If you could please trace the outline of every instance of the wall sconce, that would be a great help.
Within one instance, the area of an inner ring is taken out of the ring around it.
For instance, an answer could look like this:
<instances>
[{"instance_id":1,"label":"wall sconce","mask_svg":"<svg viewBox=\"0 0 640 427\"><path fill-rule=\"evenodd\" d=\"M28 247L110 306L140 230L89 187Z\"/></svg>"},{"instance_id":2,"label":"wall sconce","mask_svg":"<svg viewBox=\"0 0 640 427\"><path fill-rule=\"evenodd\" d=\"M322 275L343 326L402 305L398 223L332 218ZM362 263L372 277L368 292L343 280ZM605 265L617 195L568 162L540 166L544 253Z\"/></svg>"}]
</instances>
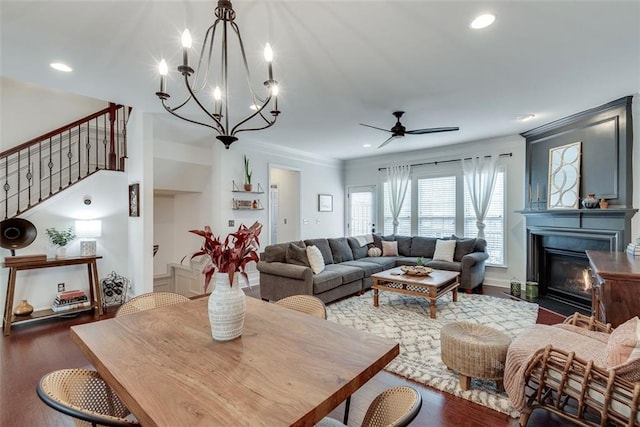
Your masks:
<instances>
[{"instance_id":1,"label":"wall sconce","mask_svg":"<svg viewBox=\"0 0 640 427\"><path fill-rule=\"evenodd\" d=\"M75 220L75 232L77 237L90 239L80 240L80 256L96 256L97 243L95 238L100 237L102 232L102 220Z\"/></svg>"}]
</instances>

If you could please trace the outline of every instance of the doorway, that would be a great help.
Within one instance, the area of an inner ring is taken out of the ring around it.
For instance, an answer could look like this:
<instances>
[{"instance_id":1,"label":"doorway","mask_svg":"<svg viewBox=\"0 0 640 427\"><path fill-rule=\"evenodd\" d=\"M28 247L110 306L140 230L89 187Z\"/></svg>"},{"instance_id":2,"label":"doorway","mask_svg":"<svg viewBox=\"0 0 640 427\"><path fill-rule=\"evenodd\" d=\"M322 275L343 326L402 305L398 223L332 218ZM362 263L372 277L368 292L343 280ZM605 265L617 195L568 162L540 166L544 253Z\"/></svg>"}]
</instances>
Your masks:
<instances>
[{"instance_id":1,"label":"doorway","mask_svg":"<svg viewBox=\"0 0 640 427\"><path fill-rule=\"evenodd\" d=\"M286 242L300 240L301 232L300 228L301 220L301 183L300 170L282 166L269 165L269 244L273 244Z\"/></svg>"},{"instance_id":2,"label":"doorway","mask_svg":"<svg viewBox=\"0 0 640 427\"><path fill-rule=\"evenodd\" d=\"M376 186L354 186L347 189L348 205L348 216L347 220L348 236L355 236L376 233Z\"/></svg>"}]
</instances>

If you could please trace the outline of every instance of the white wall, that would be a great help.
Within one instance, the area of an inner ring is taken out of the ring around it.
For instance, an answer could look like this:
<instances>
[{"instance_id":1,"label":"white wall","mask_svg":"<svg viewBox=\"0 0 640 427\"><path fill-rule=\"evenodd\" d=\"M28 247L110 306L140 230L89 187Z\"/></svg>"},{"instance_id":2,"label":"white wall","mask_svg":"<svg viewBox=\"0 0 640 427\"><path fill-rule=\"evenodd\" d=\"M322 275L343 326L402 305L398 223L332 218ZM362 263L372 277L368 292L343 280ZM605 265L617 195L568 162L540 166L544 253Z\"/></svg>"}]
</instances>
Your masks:
<instances>
[{"instance_id":1,"label":"white wall","mask_svg":"<svg viewBox=\"0 0 640 427\"><path fill-rule=\"evenodd\" d=\"M60 127L108 107L108 102L48 89L0 76L0 140L0 152L25 142Z\"/></svg>"},{"instance_id":2,"label":"white wall","mask_svg":"<svg viewBox=\"0 0 640 427\"><path fill-rule=\"evenodd\" d=\"M381 193L385 176L378 168L392 165L424 163L484 155L495 155L512 152L512 157L501 157L500 163L506 165L507 176L505 181L507 200L505 209L506 219L506 238L505 247L507 267L487 267L485 284L508 287L510 279L516 277L525 280L526 264L526 237L524 217L514 211L523 209L524 195L525 141L520 135L511 136L419 151L377 156L345 161L345 186L369 185L376 184L379 192L378 199L381 203L383 199ZM462 168L459 164L449 164L422 166L422 171L426 168ZM381 212L378 212L378 221L381 225Z\"/></svg>"},{"instance_id":3,"label":"white wall","mask_svg":"<svg viewBox=\"0 0 640 427\"><path fill-rule=\"evenodd\" d=\"M49 242L45 229L52 227L63 229L73 227L76 219L102 219L102 236L97 239L97 254L103 257L97 264L100 278L104 278L112 271L129 278L127 245L128 235L127 226L128 204L126 188L127 178L125 173L102 171L74 185L60 194L20 216L32 222L38 230L38 236L30 246L16 251L16 255L46 254L50 257L54 257L54 248ZM87 272L85 265L22 271L18 272L17 276L14 302L25 298L37 309L49 307L57 291L56 283L64 282L67 290L74 289L84 289L88 291ZM4 268L0 270L0 301L4 307L8 274L8 269ZM68 245L67 256L80 256L80 239L76 238ZM91 205L84 205L84 195L90 195L92 199ZM0 249L2 257L10 256L10 250Z\"/></svg>"}]
</instances>

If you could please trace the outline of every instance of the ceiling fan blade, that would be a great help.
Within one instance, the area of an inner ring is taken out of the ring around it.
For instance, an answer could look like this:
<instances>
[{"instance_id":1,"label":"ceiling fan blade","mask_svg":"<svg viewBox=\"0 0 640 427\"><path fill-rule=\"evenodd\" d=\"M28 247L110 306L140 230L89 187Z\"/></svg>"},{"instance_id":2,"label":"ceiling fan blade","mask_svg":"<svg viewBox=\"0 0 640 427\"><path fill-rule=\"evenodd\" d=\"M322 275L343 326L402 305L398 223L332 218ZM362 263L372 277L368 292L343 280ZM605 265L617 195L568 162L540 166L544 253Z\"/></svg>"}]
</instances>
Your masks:
<instances>
[{"instance_id":1,"label":"ceiling fan blade","mask_svg":"<svg viewBox=\"0 0 640 427\"><path fill-rule=\"evenodd\" d=\"M383 147L393 140L394 139L399 138L399 136L391 136L379 146L377 147L378 149Z\"/></svg>"},{"instance_id":2,"label":"ceiling fan blade","mask_svg":"<svg viewBox=\"0 0 640 427\"><path fill-rule=\"evenodd\" d=\"M374 126L361 123L359 123L360 125L371 128L387 132L391 132L390 130L377 127Z\"/></svg>"},{"instance_id":3,"label":"ceiling fan blade","mask_svg":"<svg viewBox=\"0 0 640 427\"><path fill-rule=\"evenodd\" d=\"M410 134L414 135L421 134L438 133L441 132L458 131L460 127L437 127L439 128L434 128L418 129L409 131L405 131L406 134Z\"/></svg>"}]
</instances>

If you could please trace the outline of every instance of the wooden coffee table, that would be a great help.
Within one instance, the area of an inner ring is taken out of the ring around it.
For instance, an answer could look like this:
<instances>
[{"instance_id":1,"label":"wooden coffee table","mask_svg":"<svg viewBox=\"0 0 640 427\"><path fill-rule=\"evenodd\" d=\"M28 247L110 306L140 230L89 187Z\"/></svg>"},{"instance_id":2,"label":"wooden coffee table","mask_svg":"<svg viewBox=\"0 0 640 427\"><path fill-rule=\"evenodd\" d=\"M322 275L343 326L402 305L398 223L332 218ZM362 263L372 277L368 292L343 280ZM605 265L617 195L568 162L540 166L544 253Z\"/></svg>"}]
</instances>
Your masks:
<instances>
[{"instance_id":1,"label":"wooden coffee table","mask_svg":"<svg viewBox=\"0 0 640 427\"><path fill-rule=\"evenodd\" d=\"M453 294L453 302L457 302L457 289L459 285L459 272L440 270L434 270L427 276L415 276L403 274L401 267L383 271L372 275L373 281L372 287L374 292L374 308L379 306L379 290L424 297L428 299L430 303L430 317L436 319L436 300L451 290Z\"/></svg>"}]
</instances>

